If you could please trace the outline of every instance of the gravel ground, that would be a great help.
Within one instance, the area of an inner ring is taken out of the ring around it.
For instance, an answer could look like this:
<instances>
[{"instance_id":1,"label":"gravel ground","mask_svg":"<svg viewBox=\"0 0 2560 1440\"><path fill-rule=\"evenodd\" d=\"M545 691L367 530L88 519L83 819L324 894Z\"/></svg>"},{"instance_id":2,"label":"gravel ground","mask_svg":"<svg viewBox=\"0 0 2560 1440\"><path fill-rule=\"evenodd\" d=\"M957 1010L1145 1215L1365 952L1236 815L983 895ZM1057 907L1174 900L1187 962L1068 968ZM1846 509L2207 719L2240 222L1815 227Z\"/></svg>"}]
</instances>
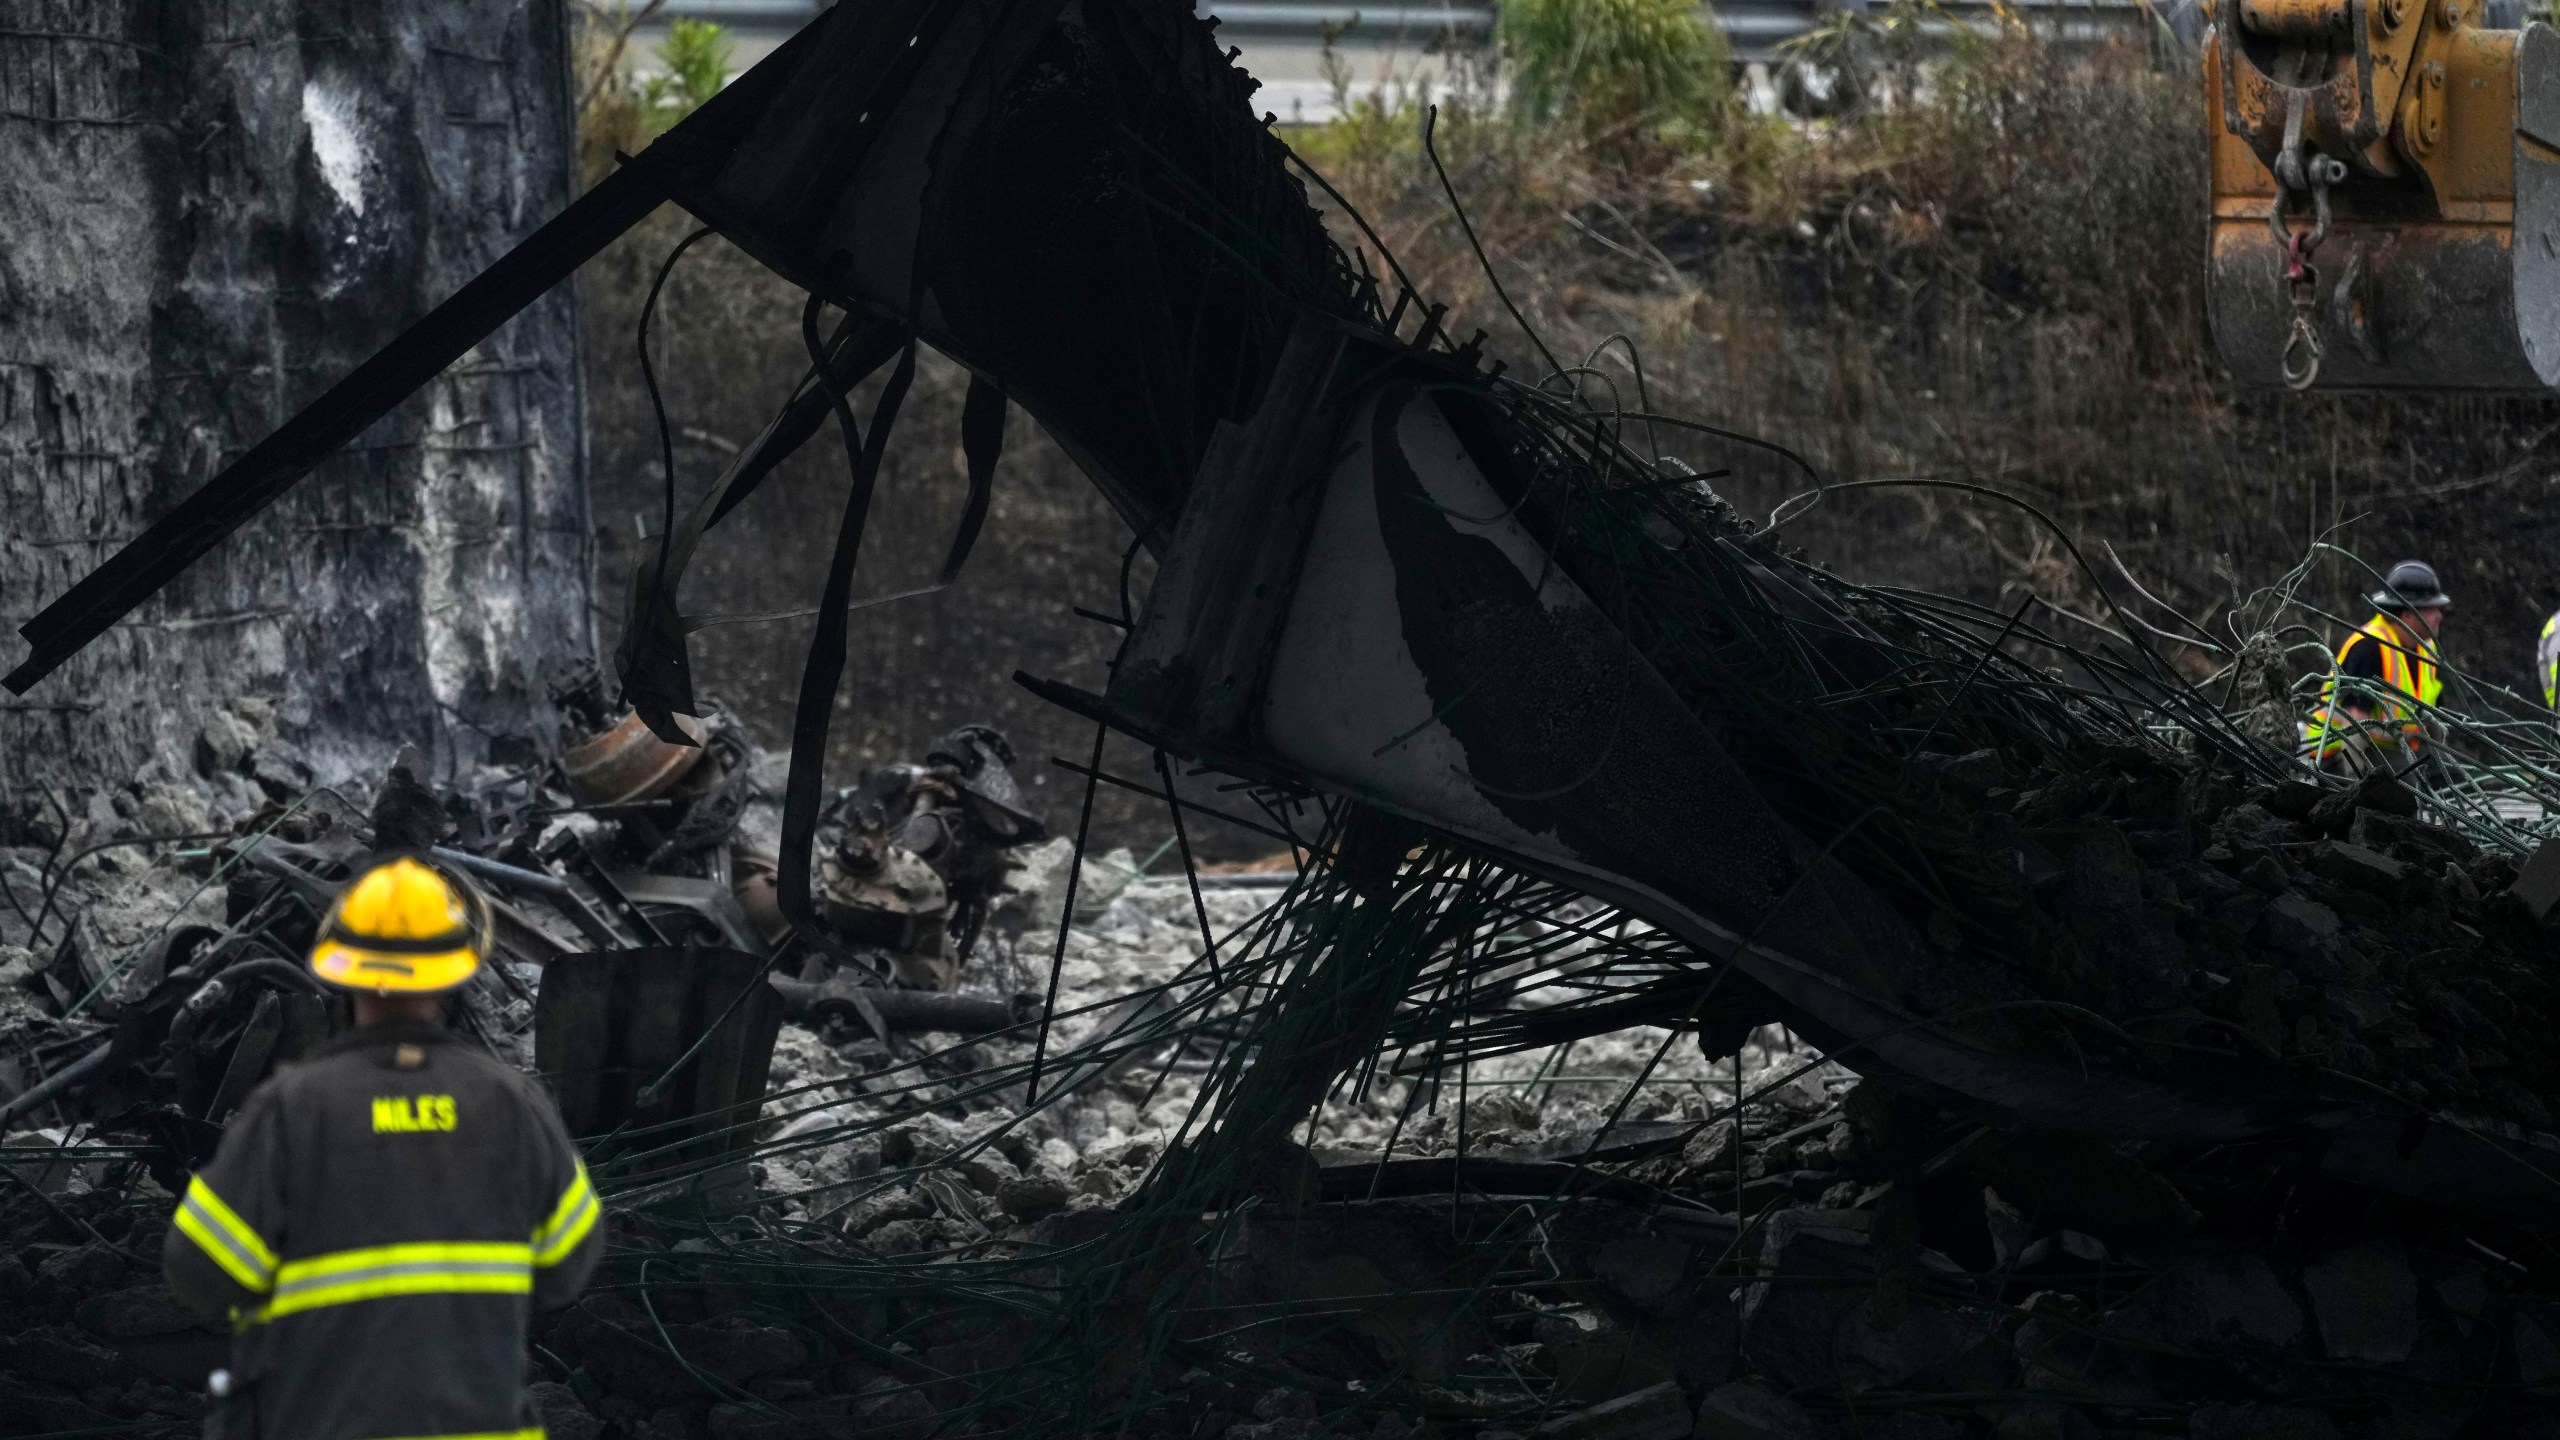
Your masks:
<instances>
[{"instance_id":1,"label":"gravel ground","mask_svg":"<svg viewBox=\"0 0 2560 1440\"><path fill-rule=\"evenodd\" d=\"M1692 1038L1649 1026L1477 1062L1446 1074L1438 1087L1385 1077L1358 1099L1337 1091L1302 1138L1322 1161L1446 1155L1459 1148L1461 1089L1468 1152L1521 1148L1593 1131L1610 1122L1698 1119L1733 1100L1734 1064L1706 1061ZM955 1100L875 1132L792 1152L786 1142L795 1135L885 1119L891 1109L862 1078L878 1047L789 1024L777 1044L767 1113L783 1151L764 1160L761 1181L776 1192L807 1194L792 1210L803 1217L841 1211L856 1231L892 1223L857 1184L903 1146L953 1150L1007 1127L1015 1118L1019 1087L966 1099L970 1072L1031 1059L1028 1040L919 1037L965 1066L924 1094ZM985 1174L955 1171L990 1199L1015 1174L1064 1186L1064 1209L1119 1200L1192 1117L1212 1052L1195 1043L1143 1047L1062 1102L1028 1118L991 1150L1011 1161ZM1179 877L1140 876L1128 851L1089 860L1062 956L1046 1074L1065 1075L1079 1047L1100 1037L1151 991L1180 977L1202 953L1201 932L1190 889ZM1029 857L1016 910L1023 927L982 950L962 988L985 995L1044 994L1066 847L1062 840ZM1201 901L1223 950L1283 895L1286 874L1202 876ZM1816 1058L1776 1026L1756 1033L1740 1057L1745 1086L1756 1086ZM1817 1110L1855 1077L1823 1063L1766 1097L1772 1109ZM1543 997L1532 989L1513 1003L1533 1008Z\"/></svg>"}]
</instances>

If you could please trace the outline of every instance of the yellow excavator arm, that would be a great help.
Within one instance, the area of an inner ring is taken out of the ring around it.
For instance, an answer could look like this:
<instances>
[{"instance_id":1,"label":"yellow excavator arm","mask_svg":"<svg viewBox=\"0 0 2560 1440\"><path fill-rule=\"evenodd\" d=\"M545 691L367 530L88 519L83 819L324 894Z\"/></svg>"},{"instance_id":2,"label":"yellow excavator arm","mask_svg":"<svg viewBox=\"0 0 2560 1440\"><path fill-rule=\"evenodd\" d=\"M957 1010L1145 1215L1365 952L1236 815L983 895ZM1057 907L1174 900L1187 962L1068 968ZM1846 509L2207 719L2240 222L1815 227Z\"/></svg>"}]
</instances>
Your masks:
<instances>
[{"instance_id":1,"label":"yellow excavator arm","mask_svg":"<svg viewBox=\"0 0 2560 1440\"><path fill-rule=\"evenodd\" d=\"M2211 321L2220 357L2242 382L2325 390L2538 391L2560 386L2560 34L2541 24L2489 29L2481 0L2220 0L2203 71L2211 116Z\"/></svg>"}]
</instances>

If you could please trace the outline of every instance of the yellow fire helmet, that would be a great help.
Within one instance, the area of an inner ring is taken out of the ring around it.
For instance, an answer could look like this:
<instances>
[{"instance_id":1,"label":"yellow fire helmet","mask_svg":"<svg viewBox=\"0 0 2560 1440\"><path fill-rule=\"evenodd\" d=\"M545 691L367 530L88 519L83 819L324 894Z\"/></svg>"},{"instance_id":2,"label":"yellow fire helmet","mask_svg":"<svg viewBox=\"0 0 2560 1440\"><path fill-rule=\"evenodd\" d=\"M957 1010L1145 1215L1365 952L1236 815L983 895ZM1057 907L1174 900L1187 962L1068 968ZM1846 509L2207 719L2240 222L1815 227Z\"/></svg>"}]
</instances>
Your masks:
<instances>
[{"instance_id":1,"label":"yellow fire helmet","mask_svg":"<svg viewBox=\"0 0 2560 1440\"><path fill-rule=\"evenodd\" d=\"M311 969L320 979L343 988L383 993L427 994L448 991L470 979L480 965L489 932L487 903L465 882L417 858L403 855L371 867L351 882L326 915L310 960Z\"/></svg>"}]
</instances>

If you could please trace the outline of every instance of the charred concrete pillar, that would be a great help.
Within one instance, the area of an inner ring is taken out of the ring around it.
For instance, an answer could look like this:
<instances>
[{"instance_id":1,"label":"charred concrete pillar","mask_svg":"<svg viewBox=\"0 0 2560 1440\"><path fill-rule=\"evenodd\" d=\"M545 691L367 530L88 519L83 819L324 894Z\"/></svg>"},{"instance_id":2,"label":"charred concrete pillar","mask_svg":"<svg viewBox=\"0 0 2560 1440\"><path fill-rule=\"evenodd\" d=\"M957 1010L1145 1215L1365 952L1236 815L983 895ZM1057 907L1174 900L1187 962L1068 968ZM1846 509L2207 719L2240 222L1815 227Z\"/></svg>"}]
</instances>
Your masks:
<instances>
[{"instance_id":1,"label":"charred concrete pillar","mask_svg":"<svg viewBox=\"0 0 2560 1440\"><path fill-rule=\"evenodd\" d=\"M14 628L149 522L566 204L573 192L573 121L565 0L0 0L0 564L0 630ZM22 698L0 696L0 795L43 775L84 784L194 766L205 719L235 696L262 697L322 771L377 766L402 738L432 745L436 770L483 758L487 737L533 719L548 671L592 647L583 399L573 298L564 288L524 313L69 665ZM25 653L7 632L0 660Z\"/></svg>"}]
</instances>

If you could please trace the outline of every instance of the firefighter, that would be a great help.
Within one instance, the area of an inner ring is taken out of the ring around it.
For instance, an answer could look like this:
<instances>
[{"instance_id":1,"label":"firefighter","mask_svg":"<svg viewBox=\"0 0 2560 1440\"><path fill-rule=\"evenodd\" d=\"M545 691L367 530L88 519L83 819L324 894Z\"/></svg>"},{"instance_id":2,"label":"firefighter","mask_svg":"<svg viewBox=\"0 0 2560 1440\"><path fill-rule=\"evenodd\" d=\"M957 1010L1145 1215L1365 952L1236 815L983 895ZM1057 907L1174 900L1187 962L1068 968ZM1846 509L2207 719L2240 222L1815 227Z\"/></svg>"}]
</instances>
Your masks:
<instances>
[{"instance_id":1,"label":"firefighter","mask_svg":"<svg viewBox=\"0 0 2560 1440\"><path fill-rule=\"evenodd\" d=\"M474 1440L542 1440L525 1384L528 1311L567 1303L583 1288L600 1250L599 1204L556 1110L531 1078L450 1036L441 1023L444 999L479 970L488 942L488 906L467 883L418 857L400 856L371 867L349 885L325 918L309 964L319 979L352 993L355 1027L265 1081L240 1109L213 1159L190 1180L163 1248L173 1291L198 1308L230 1314L234 1327L230 1369L214 1376L219 1434L268 1440L470 1437Z\"/></svg>"},{"instance_id":2,"label":"firefighter","mask_svg":"<svg viewBox=\"0 0 2560 1440\"><path fill-rule=\"evenodd\" d=\"M2415 766L2422 751L2422 708L2437 705L2444 688L2436 650L2444 614L2451 604L2433 567L2417 560L2395 564L2381 588L2367 598L2377 613L2350 636L2337 653L2334 672L2324 687L2320 708L2304 725L2304 745L2325 769L2336 771L2383 766L2398 774Z\"/></svg>"}]
</instances>

